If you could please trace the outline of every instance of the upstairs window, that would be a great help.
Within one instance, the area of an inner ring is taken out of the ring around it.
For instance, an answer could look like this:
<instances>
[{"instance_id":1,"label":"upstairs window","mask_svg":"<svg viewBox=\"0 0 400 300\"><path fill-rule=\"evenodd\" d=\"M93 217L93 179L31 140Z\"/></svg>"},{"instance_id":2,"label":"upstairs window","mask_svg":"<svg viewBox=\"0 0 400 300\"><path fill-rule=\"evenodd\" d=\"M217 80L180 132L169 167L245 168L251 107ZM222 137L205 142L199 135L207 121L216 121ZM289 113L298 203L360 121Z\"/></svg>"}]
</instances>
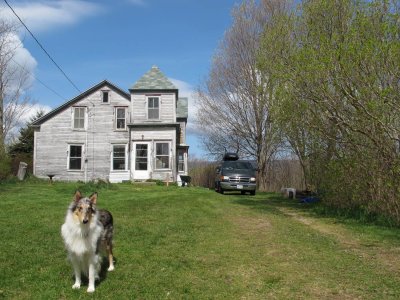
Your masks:
<instances>
[{"instance_id":1,"label":"upstairs window","mask_svg":"<svg viewBox=\"0 0 400 300\"><path fill-rule=\"evenodd\" d=\"M148 119L159 119L159 97L149 97L148 100Z\"/></svg>"},{"instance_id":2,"label":"upstairs window","mask_svg":"<svg viewBox=\"0 0 400 300\"><path fill-rule=\"evenodd\" d=\"M86 109L86 107L74 107L73 110L73 129L76 129L81 130L85 129Z\"/></svg>"},{"instance_id":3,"label":"upstairs window","mask_svg":"<svg viewBox=\"0 0 400 300\"><path fill-rule=\"evenodd\" d=\"M116 121L115 119L116 125L116 129L119 130L125 130L126 128L126 107L118 107L117 106L115 115L116 117Z\"/></svg>"},{"instance_id":4,"label":"upstairs window","mask_svg":"<svg viewBox=\"0 0 400 300\"><path fill-rule=\"evenodd\" d=\"M109 91L102 91L102 103L109 103Z\"/></svg>"}]
</instances>

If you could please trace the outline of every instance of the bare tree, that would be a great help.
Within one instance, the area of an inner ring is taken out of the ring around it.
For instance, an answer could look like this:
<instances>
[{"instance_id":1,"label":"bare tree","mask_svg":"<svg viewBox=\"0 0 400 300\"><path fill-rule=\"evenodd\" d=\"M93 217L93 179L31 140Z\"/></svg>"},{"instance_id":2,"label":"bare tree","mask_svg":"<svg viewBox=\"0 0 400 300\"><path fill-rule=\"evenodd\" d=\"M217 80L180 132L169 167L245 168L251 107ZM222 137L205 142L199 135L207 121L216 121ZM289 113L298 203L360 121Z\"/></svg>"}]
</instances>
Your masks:
<instances>
[{"instance_id":1,"label":"bare tree","mask_svg":"<svg viewBox=\"0 0 400 300\"><path fill-rule=\"evenodd\" d=\"M29 85L30 74L21 64L17 62L16 57L17 51L21 46L20 40L17 36L17 30L16 25L4 19L0 19L0 147L0 151L4 151L5 142L12 129L18 125L21 117L29 108L30 98L27 94L26 91Z\"/></svg>"},{"instance_id":2,"label":"bare tree","mask_svg":"<svg viewBox=\"0 0 400 300\"><path fill-rule=\"evenodd\" d=\"M255 1L244 1L241 5L234 8L233 13L233 23L231 27L226 33L213 60L210 72L203 86L198 89L198 96L197 124L203 135L203 142L210 154L220 156L226 151L236 151L242 156L256 158L259 170L259 182L261 191L266 189L267 165L280 143L280 131L271 119L270 110L270 104L274 97L273 81L258 70L257 65L257 56L261 34L266 26L272 22L274 14L288 8L287 2L280 0L264 0L259 3Z\"/></svg>"}]
</instances>

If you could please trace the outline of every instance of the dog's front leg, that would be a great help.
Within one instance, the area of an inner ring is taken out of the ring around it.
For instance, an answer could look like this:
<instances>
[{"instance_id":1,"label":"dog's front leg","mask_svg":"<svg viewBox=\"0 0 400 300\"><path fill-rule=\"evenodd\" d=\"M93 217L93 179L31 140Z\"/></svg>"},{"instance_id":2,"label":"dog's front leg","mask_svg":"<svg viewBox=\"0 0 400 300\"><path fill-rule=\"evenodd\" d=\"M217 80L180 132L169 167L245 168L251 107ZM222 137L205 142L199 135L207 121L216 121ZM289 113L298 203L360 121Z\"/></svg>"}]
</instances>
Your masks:
<instances>
[{"instance_id":1,"label":"dog's front leg","mask_svg":"<svg viewBox=\"0 0 400 300\"><path fill-rule=\"evenodd\" d=\"M87 292L90 293L94 292L95 290L95 286L96 270L96 266L94 261L92 259L89 264L89 282Z\"/></svg>"},{"instance_id":2,"label":"dog's front leg","mask_svg":"<svg viewBox=\"0 0 400 300\"><path fill-rule=\"evenodd\" d=\"M75 278L75 282L73 286L71 287L74 289L79 289L81 284L81 268L79 263L76 259L72 258L71 260L74 270Z\"/></svg>"}]
</instances>

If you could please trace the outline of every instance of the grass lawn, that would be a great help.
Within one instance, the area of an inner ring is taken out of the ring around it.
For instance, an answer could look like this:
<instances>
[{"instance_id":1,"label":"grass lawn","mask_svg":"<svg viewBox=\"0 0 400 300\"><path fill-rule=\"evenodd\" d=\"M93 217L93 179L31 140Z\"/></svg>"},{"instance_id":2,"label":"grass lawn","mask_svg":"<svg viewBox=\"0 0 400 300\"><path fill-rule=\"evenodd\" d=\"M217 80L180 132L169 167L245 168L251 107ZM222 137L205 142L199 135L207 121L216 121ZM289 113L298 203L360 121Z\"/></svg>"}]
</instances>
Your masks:
<instances>
[{"instance_id":1,"label":"grass lawn","mask_svg":"<svg viewBox=\"0 0 400 300\"><path fill-rule=\"evenodd\" d=\"M21 184L0 184L0 299L78 299L82 298L113 299L322 299L400 299L400 239L399 230L320 217L301 204L289 200L285 200L274 194L259 194L255 197L235 194L221 195L205 189L150 186L144 187L123 184L110 187L94 186L81 186L77 183L60 183L29 182ZM96 291L92 296L86 293L86 284L79 290L72 290L73 279L71 266L67 261L60 233L66 210L74 192L79 187L85 194L95 190L99 192L98 207L109 209L114 214L116 270L106 275L96 287Z\"/></svg>"}]
</instances>

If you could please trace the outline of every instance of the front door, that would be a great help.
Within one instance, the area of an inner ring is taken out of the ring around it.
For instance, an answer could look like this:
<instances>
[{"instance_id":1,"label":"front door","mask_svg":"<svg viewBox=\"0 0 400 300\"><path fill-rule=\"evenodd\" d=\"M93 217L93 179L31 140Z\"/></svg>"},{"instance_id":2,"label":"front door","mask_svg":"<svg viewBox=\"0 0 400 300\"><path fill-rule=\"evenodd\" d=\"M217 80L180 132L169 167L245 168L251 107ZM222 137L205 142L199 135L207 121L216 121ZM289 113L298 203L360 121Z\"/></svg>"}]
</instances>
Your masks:
<instances>
[{"instance_id":1,"label":"front door","mask_svg":"<svg viewBox=\"0 0 400 300\"><path fill-rule=\"evenodd\" d=\"M135 142L133 145L133 153L132 157L133 157L132 163L133 177L134 180L142 180L149 179L150 177L150 143L142 142Z\"/></svg>"}]
</instances>

